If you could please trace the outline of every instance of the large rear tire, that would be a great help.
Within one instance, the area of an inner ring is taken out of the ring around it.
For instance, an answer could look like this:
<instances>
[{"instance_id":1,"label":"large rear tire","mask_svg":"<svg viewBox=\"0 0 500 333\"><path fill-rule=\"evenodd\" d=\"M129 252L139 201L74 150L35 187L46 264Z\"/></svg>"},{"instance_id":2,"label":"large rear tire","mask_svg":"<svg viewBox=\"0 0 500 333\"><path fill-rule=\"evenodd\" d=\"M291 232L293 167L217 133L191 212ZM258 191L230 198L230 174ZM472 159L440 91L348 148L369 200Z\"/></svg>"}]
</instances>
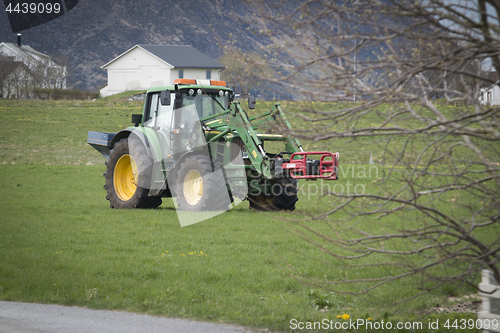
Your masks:
<instances>
[{"instance_id":1,"label":"large rear tire","mask_svg":"<svg viewBox=\"0 0 500 333\"><path fill-rule=\"evenodd\" d=\"M269 193L261 193L257 195L248 194L249 208L260 211L293 211L295 208L295 204L298 200L297 194L298 190L298 181L299 180L287 177L282 177L284 178L275 179L270 189Z\"/></svg>"},{"instance_id":2,"label":"large rear tire","mask_svg":"<svg viewBox=\"0 0 500 333\"><path fill-rule=\"evenodd\" d=\"M123 209L142 208L155 208L161 205L162 201L160 197L148 197L149 189L145 188L144 184L148 184L151 179L145 179L150 172L144 170L143 165L151 165L147 152L143 151L132 154L130 153L128 137L116 143L110 153L110 158L106 163L107 169L104 175L106 182L104 186L107 192L106 200L109 200L111 208Z\"/></svg>"},{"instance_id":3,"label":"large rear tire","mask_svg":"<svg viewBox=\"0 0 500 333\"><path fill-rule=\"evenodd\" d=\"M197 155L188 157L181 165L178 173L176 186L177 200L180 209L186 211L210 211L227 210L230 203L229 195L224 177L222 168L216 168L213 164L208 156Z\"/></svg>"}]
</instances>

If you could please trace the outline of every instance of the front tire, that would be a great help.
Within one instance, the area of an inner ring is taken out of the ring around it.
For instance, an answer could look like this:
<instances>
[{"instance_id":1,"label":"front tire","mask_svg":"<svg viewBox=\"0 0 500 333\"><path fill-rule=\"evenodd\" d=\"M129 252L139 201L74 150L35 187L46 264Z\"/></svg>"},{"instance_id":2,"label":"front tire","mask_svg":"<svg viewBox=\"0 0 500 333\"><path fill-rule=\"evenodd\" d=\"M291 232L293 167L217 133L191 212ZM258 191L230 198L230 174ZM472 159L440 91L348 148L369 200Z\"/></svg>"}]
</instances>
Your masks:
<instances>
[{"instance_id":1,"label":"front tire","mask_svg":"<svg viewBox=\"0 0 500 333\"><path fill-rule=\"evenodd\" d=\"M275 180L270 189L269 193L261 193L257 195L248 194L249 208L259 211L283 211L281 210L292 211L295 209L295 204L298 200L297 194L298 190L298 181L299 180L287 177L283 177Z\"/></svg>"},{"instance_id":2,"label":"front tire","mask_svg":"<svg viewBox=\"0 0 500 333\"><path fill-rule=\"evenodd\" d=\"M215 168L208 156L190 156L181 164L177 178L177 186L176 190L177 196L177 201L181 210L188 211L208 211L227 210L230 203L229 195L223 173L222 168Z\"/></svg>"},{"instance_id":3,"label":"front tire","mask_svg":"<svg viewBox=\"0 0 500 333\"><path fill-rule=\"evenodd\" d=\"M144 188L144 184L148 183L151 179L143 179L148 176L148 172L139 172L138 165L149 164L149 157L145 151L130 155L129 142L128 137L116 143L110 153L110 158L106 163L107 169L104 175L106 182L104 186L107 192L106 200L109 200L111 208L123 209L142 208L157 208L162 202L160 197L148 197L149 189Z\"/></svg>"}]
</instances>

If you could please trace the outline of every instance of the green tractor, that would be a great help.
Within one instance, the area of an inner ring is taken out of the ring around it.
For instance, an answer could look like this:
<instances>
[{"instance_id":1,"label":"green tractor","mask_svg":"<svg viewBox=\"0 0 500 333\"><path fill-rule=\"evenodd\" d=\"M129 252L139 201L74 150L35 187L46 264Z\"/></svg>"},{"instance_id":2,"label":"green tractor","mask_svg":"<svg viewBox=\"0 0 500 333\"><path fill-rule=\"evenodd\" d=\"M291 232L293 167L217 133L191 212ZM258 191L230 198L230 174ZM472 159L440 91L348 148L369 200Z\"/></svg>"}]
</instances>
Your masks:
<instances>
[{"instance_id":1,"label":"green tractor","mask_svg":"<svg viewBox=\"0 0 500 333\"><path fill-rule=\"evenodd\" d=\"M177 197L178 207L184 211L210 211L227 210L230 204L236 199L249 201L250 208L258 210L294 210L297 199L298 179L338 179L338 153L322 152L304 152L298 139L291 137L292 130L279 103L275 104L272 110L250 119L233 92L223 81L184 79L177 79L172 86L150 88L147 92L142 115L131 115L134 125L117 133L89 132L87 141L107 159L105 177L106 197L112 208L157 208L162 202L161 197ZM267 152L264 148L267 141L283 141L283 150L272 153ZM276 133L258 133L256 124L271 120ZM248 96L248 108L253 109L255 105L254 96Z\"/></svg>"}]
</instances>

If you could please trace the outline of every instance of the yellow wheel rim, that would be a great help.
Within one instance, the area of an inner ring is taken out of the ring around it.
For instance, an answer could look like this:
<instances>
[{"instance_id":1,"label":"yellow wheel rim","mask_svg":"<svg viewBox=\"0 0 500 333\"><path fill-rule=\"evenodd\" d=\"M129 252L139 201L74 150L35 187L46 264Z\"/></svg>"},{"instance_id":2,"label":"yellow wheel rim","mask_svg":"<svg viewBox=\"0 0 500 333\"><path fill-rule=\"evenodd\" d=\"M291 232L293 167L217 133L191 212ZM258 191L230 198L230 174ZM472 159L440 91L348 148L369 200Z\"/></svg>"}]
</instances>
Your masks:
<instances>
[{"instance_id":1,"label":"yellow wheel rim","mask_svg":"<svg viewBox=\"0 0 500 333\"><path fill-rule=\"evenodd\" d=\"M137 166L135 161L133 157L127 154L121 156L117 162L115 167L113 180L116 194L123 201L127 201L131 199L135 193L137 188L138 172Z\"/></svg>"},{"instance_id":2,"label":"yellow wheel rim","mask_svg":"<svg viewBox=\"0 0 500 333\"><path fill-rule=\"evenodd\" d=\"M197 170L190 170L186 175L184 179L183 186L183 191L184 197L189 205L193 206L200 202L203 192L203 182L202 178L200 174Z\"/></svg>"}]
</instances>

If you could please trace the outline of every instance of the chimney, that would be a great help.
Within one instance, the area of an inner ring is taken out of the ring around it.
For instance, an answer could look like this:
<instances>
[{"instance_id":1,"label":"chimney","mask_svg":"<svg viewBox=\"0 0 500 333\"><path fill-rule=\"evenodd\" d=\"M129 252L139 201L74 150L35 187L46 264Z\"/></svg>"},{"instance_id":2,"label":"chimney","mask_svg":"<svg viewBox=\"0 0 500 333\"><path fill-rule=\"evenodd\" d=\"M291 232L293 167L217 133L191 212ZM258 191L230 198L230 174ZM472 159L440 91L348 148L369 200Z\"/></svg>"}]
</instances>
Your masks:
<instances>
[{"instance_id":1,"label":"chimney","mask_svg":"<svg viewBox=\"0 0 500 333\"><path fill-rule=\"evenodd\" d=\"M19 33L17 35L17 44L20 48L22 46L21 39L21 35L23 34Z\"/></svg>"}]
</instances>

